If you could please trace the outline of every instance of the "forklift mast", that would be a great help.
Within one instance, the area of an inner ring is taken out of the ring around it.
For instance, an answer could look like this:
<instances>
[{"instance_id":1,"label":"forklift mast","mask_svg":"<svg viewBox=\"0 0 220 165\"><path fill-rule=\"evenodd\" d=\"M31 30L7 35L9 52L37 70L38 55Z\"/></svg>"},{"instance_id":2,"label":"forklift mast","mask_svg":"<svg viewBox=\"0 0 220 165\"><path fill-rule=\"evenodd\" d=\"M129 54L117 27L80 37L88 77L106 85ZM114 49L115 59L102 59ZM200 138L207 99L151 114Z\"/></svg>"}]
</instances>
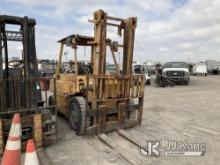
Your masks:
<instances>
[{"instance_id":1,"label":"forklift mast","mask_svg":"<svg viewBox=\"0 0 220 165\"><path fill-rule=\"evenodd\" d=\"M123 49L123 54L122 71L122 75L130 75L132 74L132 70L133 54L134 46L135 30L137 22L137 18L136 17L132 17L125 19L118 18L106 15L108 14L101 10L97 10L94 14L92 22L94 23L94 44L92 61L94 73L95 75L104 74L105 74L106 62L106 47L109 46L113 56L113 59L116 66L117 64L116 59L114 53L118 51L118 47L122 47ZM105 37L107 37L107 25L109 26L113 26L118 28L118 33L121 37L123 30L123 45L118 44L118 42L113 42ZM114 21L119 23L120 24L112 23L109 21Z\"/></svg>"},{"instance_id":2,"label":"forklift mast","mask_svg":"<svg viewBox=\"0 0 220 165\"><path fill-rule=\"evenodd\" d=\"M134 48L134 46L135 30L137 23L137 18L133 17L127 19L125 19L123 23L124 33L124 38L123 55L123 74L126 75L131 75L132 73L133 54Z\"/></svg>"},{"instance_id":3,"label":"forklift mast","mask_svg":"<svg viewBox=\"0 0 220 165\"><path fill-rule=\"evenodd\" d=\"M3 72L3 58L5 59L4 64L5 62L5 74L0 76L1 80L3 78L7 79L9 78L8 55L8 45L7 41L9 41L22 42L23 48L22 60L24 61L24 78L26 78L35 77L38 73L37 61L35 43L35 29L36 21L27 17L22 18L13 16L0 15L0 43L1 47L0 56L0 69L1 75ZM20 25L20 30L18 31L8 31L6 30L6 26L7 24L12 25Z\"/></svg>"},{"instance_id":4,"label":"forklift mast","mask_svg":"<svg viewBox=\"0 0 220 165\"><path fill-rule=\"evenodd\" d=\"M4 82L4 88L2 85L3 92L5 92L5 97L2 96L0 101L1 105L1 111L7 111L8 108L12 111L21 108L19 107L24 107L28 108L37 106L39 101L41 97L41 94L39 90L37 90L36 84L39 83L35 80L29 82L30 78L37 78L39 75L38 71L35 44L35 29L36 21L27 17L22 17L24 18L14 16L0 15L0 82ZM9 65L10 61L9 60L9 48L8 43L9 41L16 42L21 42L23 47L22 48L22 60L15 60L20 63L21 63L21 67L19 69L18 67L12 68ZM7 25L14 25L19 27L17 31L13 30L7 30ZM23 79L23 83L19 80L17 87L13 83L13 79L17 79L19 78ZM16 90L17 92L19 87L19 92L20 94L16 96ZM22 94L22 97L18 96ZM6 106L3 104L6 103Z\"/></svg>"},{"instance_id":5,"label":"forklift mast","mask_svg":"<svg viewBox=\"0 0 220 165\"><path fill-rule=\"evenodd\" d=\"M95 25L94 30L94 40L95 44L93 50L92 65L93 63L93 73L94 75L105 74L106 60L106 35L107 25L106 27L107 19L107 15L104 11L100 10L99 10L94 13L94 15L93 20Z\"/></svg>"}]
</instances>

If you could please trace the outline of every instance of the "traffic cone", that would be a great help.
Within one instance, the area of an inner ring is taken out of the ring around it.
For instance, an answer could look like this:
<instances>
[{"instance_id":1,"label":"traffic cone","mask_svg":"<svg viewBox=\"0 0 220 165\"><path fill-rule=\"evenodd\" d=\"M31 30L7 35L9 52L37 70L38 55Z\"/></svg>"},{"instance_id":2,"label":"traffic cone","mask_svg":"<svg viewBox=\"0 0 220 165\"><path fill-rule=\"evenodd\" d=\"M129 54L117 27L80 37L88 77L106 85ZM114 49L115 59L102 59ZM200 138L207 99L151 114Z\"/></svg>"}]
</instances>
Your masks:
<instances>
[{"instance_id":1,"label":"traffic cone","mask_svg":"<svg viewBox=\"0 0 220 165\"><path fill-rule=\"evenodd\" d=\"M24 165L39 165L39 161L37 155L35 147L33 140L34 139L29 139L31 140L28 140L26 148L25 160Z\"/></svg>"},{"instance_id":2,"label":"traffic cone","mask_svg":"<svg viewBox=\"0 0 220 165\"><path fill-rule=\"evenodd\" d=\"M9 134L5 149L2 160L2 165L21 165L21 129L20 116L19 114L15 114L13 118Z\"/></svg>"}]
</instances>

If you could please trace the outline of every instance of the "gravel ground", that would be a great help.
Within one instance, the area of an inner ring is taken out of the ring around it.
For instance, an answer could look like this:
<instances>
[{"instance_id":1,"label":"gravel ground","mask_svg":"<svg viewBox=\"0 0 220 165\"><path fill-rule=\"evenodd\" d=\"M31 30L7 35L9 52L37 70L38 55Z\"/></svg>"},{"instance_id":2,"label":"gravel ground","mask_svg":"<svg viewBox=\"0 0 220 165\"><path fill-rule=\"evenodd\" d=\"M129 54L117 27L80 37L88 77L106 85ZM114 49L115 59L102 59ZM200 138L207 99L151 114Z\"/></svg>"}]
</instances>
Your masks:
<instances>
[{"instance_id":1,"label":"gravel ground","mask_svg":"<svg viewBox=\"0 0 220 165\"><path fill-rule=\"evenodd\" d=\"M196 164L205 165L216 165L220 164L220 157L218 156L220 152L220 146L219 142L220 136L220 76L208 76L206 77L191 77L191 84L188 86L180 85L173 87L164 87L166 88L157 87L153 84L145 88L145 97L143 121L141 126L126 130L129 134L137 139L145 146L147 140L155 140L159 139L162 143L162 147L166 145L168 141L182 141L190 143L206 143L206 152L204 156L164 156L163 152L161 157L146 156L142 155L136 146L128 142L113 132L108 134L126 155L133 164L167 165L175 164L176 165L192 165ZM58 121L59 133L59 140L58 144L51 146L46 149L46 152L53 162L53 164L78 165L85 165L92 164L96 165L129 164L120 154L108 147L95 137L80 137L76 136L69 126L67 122L63 117L59 117Z\"/></svg>"}]
</instances>

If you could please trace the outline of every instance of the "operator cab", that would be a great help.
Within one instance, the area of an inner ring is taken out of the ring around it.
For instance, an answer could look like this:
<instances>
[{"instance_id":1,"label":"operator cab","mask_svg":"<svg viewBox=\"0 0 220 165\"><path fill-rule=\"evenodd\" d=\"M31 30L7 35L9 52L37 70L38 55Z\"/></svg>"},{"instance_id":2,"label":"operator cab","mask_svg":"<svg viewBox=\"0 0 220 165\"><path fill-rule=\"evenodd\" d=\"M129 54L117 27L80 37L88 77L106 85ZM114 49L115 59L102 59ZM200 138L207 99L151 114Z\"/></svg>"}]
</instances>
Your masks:
<instances>
[{"instance_id":1,"label":"operator cab","mask_svg":"<svg viewBox=\"0 0 220 165\"><path fill-rule=\"evenodd\" d=\"M95 39L92 37L75 34L68 36L58 41L60 43L62 43L63 47L63 49L74 48L74 57L69 60L67 60L67 51L63 51L62 57L64 54L66 58L65 62L61 57L61 59L58 63L59 73L70 74L81 75L85 75L92 74L93 72L92 63L85 60L81 60L81 61L77 59L77 50L78 46L81 47L86 47L91 46L90 42L91 42Z\"/></svg>"}]
</instances>

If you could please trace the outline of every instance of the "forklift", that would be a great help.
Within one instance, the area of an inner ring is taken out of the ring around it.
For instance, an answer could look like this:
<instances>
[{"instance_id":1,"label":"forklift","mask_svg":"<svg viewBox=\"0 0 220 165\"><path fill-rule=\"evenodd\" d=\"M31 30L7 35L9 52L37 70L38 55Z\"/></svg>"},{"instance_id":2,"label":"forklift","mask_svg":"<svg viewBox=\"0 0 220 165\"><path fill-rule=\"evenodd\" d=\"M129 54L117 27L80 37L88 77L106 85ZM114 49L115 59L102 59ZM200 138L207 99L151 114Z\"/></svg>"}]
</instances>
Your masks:
<instances>
[{"instance_id":1,"label":"forklift","mask_svg":"<svg viewBox=\"0 0 220 165\"><path fill-rule=\"evenodd\" d=\"M48 89L42 89L40 85L40 81L48 78L41 78L38 71L35 44L35 30L36 20L26 17L18 17L14 16L0 15L0 94L0 154L2 154L7 140L13 116L15 113L19 113L21 117L22 134L21 141L23 150L28 139L33 138L37 148L45 146L55 142L57 138L56 131L56 95L54 95L54 104L48 105ZM16 43L22 45L20 52L20 59L9 60L9 59L16 54L9 53L16 48L11 46L11 45ZM51 79L55 84L55 79ZM56 89L54 89L55 93Z\"/></svg>"},{"instance_id":2,"label":"forklift","mask_svg":"<svg viewBox=\"0 0 220 165\"><path fill-rule=\"evenodd\" d=\"M75 34L66 37L58 41L60 46L57 71L55 75L56 81L56 90L57 108L58 112L64 115L69 121L70 125L77 135L90 135L99 134L116 130L130 128L141 124L142 120L144 97L144 92L145 80L144 75L132 75L133 54L135 34L135 30L137 23L137 18L133 17L123 19L110 16L102 10L94 11L93 20L88 21L94 24L94 37L86 36ZM74 67L71 73L61 73L62 61L64 50L67 46L73 49L73 55ZM84 47L89 47L91 51L91 60L88 64L83 64L76 59L78 59L77 48L81 46ZM117 74L106 74L106 61L107 51L111 52L114 63L117 70ZM113 41L107 37L108 35L107 26L117 27L118 35L122 37L123 43L119 43L118 41ZM120 69L116 59L116 54L120 48L123 52L123 57L122 70ZM53 82L49 85L53 88Z\"/></svg>"}]
</instances>

